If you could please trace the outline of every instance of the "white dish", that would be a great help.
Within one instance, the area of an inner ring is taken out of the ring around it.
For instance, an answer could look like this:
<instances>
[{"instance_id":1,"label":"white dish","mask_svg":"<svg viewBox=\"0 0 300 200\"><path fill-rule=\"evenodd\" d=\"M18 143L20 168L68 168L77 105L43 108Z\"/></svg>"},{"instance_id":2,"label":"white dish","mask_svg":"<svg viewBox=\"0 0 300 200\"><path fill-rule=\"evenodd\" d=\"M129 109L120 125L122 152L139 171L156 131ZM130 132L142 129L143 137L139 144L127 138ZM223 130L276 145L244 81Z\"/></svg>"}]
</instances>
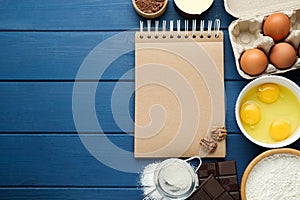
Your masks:
<instances>
[{"instance_id":1,"label":"white dish","mask_svg":"<svg viewBox=\"0 0 300 200\"><path fill-rule=\"evenodd\" d=\"M240 93L237 99L235 107L235 117L238 125L241 131L247 139L248 139L252 142L260 146L268 148L277 148L286 146L294 142L300 138L300 128L299 124L298 127L294 133L286 139L282 141L275 143L266 143L259 141L248 134L243 125L240 118L240 112L239 114L241 103L241 102L245 94L251 89L259 85L266 83L272 83L279 84L286 87L287 88L291 91L292 91L299 101L300 103L300 90L299 86L290 80L286 78L279 76L271 75L266 76L260 77L252 81L245 86Z\"/></svg>"},{"instance_id":2,"label":"white dish","mask_svg":"<svg viewBox=\"0 0 300 200\"><path fill-rule=\"evenodd\" d=\"M199 15L205 11L212 5L213 1L214 0L197 0L199 1L191 0L174 0L174 2L177 8L185 14L188 15Z\"/></svg>"}]
</instances>

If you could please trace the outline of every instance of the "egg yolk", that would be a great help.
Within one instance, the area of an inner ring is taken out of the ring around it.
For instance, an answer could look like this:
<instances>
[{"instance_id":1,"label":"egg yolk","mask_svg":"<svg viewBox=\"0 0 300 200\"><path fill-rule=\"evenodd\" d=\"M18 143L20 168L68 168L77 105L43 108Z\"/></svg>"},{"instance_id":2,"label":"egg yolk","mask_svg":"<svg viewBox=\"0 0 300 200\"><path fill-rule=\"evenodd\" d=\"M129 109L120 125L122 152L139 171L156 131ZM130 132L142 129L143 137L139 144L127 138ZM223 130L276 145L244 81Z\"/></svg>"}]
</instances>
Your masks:
<instances>
[{"instance_id":1,"label":"egg yolk","mask_svg":"<svg viewBox=\"0 0 300 200\"><path fill-rule=\"evenodd\" d=\"M282 119L276 119L278 120L273 120L273 121L270 126L270 134L273 139L277 141L281 141L287 138L290 134L290 124L286 121Z\"/></svg>"},{"instance_id":2,"label":"egg yolk","mask_svg":"<svg viewBox=\"0 0 300 200\"><path fill-rule=\"evenodd\" d=\"M258 90L257 95L260 100L265 103L274 103L278 98L280 93L278 85L271 83L267 83L258 87Z\"/></svg>"},{"instance_id":3,"label":"egg yolk","mask_svg":"<svg viewBox=\"0 0 300 200\"><path fill-rule=\"evenodd\" d=\"M249 125L253 125L259 122L261 118L261 112L259 107L255 102L247 101L241 106L240 110L240 114L241 120L245 123Z\"/></svg>"}]
</instances>

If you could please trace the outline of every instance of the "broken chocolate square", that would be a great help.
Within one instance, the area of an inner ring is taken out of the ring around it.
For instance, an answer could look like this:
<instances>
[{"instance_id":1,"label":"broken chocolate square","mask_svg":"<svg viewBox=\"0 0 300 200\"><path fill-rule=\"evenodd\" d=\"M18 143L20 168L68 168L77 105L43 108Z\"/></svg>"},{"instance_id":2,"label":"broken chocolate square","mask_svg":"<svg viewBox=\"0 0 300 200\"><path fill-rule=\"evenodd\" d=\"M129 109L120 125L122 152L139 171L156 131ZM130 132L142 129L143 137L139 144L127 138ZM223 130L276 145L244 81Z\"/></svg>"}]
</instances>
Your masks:
<instances>
[{"instance_id":1,"label":"broken chocolate square","mask_svg":"<svg viewBox=\"0 0 300 200\"><path fill-rule=\"evenodd\" d=\"M234 200L240 200L240 195L238 183L237 173L236 164L234 160L232 161L213 162L207 163L203 163L200 168L198 172L198 174L199 180L201 184L205 182L207 178L212 174L215 178L230 195Z\"/></svg>"},{"instance_id":2,"label":"broken chocolate square","mask_svg":"<svg viewBox=\"0 0 300 200\"><path fill-rule=\"evenodd\" d=\"M234 200L220 183L216 180L212 174L200 185L200 186L193 194L190 198L190 200Z\"/></svg>"}]
</instances>

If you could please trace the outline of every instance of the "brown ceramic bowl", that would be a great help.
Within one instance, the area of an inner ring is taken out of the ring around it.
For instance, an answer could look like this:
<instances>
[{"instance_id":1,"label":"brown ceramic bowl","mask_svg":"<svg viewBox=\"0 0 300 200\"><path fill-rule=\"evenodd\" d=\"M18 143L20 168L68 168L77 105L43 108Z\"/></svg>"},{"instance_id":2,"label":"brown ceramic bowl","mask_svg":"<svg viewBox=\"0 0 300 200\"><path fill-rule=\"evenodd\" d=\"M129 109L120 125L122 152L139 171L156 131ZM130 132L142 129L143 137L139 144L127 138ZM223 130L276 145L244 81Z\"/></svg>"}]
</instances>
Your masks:
<instances>
[{"instance_id":1,"label":"brown ceramic bowl","mask_svg":"<svg viewBox=\"0 0 300 200\"><path fill-rule=\"evenodd\" d=\"M300 156L300 151L295 149L287 148L283 148L279 149L275 149L266 151L262 153L252 160L247 167L243 175L241 183L241 196L242 200L246 200L246 187L247 179L251 171L257 163L258 163L263 159L267 157L271 156L275 154L291 154L295 155Z\"/></svg>"},{"instance_id":2,"label":"brown ceramic bowl","mask_svg":"<svg viewBox=\"0 0 300 200\"><path fill-rule=\"evenodd\" d=\"M148 19L152 19L156 18L160 16L166 11L168 3L168 0L164 0L164 4L163 5L157 12L151 13L147 13L143 11L137 6L136 1L137 0L132 0L132 3L135 10L139 15L143 17Z\"/></svg>"}]
</instances>

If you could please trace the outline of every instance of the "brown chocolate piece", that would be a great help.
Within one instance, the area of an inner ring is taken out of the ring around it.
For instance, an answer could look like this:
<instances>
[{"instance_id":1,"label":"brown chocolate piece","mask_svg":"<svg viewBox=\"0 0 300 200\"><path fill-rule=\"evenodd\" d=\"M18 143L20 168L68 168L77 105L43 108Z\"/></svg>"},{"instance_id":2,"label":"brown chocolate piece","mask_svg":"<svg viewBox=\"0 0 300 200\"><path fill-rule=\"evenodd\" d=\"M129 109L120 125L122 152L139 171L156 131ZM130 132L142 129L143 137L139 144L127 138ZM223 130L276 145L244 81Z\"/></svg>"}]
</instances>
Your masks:
<instances>
[{"instance_id":1,"label":"brown chocolate piece","mask_svg":"<svg viewBox=\"0 0 300 200\"><path fill-rule=\"evenodd\" d=\"M200 186L194 193L190 198L190 200L233 200L233 199L229 194L222 186L214 177L213 175L210 175Z\"/></svg>"},{"instance_id":2,"label":"brown chocolate piece","mask_svg":"<svg viewBox=\"0 0 300 200\"><path fill-rule=\"evenodd\" d=\"M229 192L229 193L233 198L235 200L240 200L241 198L240 197L240 193L237 191L233 192Z\"/></svg>"},{"instance_id":3,"label":"brown chocolate piece","mask_svg":"<svg viewBox=\"0 0 300 200\"><path fill-rule=\"evenodd\" d=\"M237 174L235 161L225 161L223 162L217 162L218 172L219 175L230 175Z\"/></svg>"},{"instance_id":4,"label":"brown chocolate piece","mask_svg":"<svg viewBox=\"0 0 300 200\"><path fill-rule=\"evenodd\" d=\"M217 174L216 164L214 163L203 163L200 168L198 172L198 174L200 178L204 177L208 177L211 174L213 174L215 177Z\"/></svg>"},{"instance_id":5,"label":"brown chocolate piece","mask_svg":"<svg viewBox=\"0 0 300 200\"><path fill-rule=\"evenodd\" d=\"M218 180L227 191L237 191L239 190L238 185L237 176L235 175L231 175L233 176L223 176L218 178Z\"/></svg>"},{"instance_id":6,"label":"brown chocolate piece","mask_svg":"<svg viewBox=\"0 0 300 200\"><path fill-rule=\"evenodd\" d=\"M198 171L198 175L200 183L204 183L209 176L213 175L217 181L221 184L224 189L229 192L230 196L235 200L239 200L241 198L240 197L237 174L236 165L235 161L225 161L221 162L217 162L203 163Z\"/></svg>"}]
</instances>

